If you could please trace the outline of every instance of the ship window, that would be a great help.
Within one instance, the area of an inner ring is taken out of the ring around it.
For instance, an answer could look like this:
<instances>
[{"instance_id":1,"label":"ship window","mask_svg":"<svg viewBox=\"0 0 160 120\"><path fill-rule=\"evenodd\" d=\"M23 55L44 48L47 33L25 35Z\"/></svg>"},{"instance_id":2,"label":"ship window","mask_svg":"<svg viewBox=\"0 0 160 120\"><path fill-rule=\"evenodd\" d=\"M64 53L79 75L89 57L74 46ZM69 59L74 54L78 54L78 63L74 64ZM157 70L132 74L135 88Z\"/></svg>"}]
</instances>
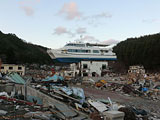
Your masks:
<instances>
[{"instance_id":1,"label":"ship window","mask_svg":"<svg viewBox=\"0 0 160 120\"><path fill-rule=\"evenodd\" d=\"M68 52L72 52L72 49L68 49Z\"/></svg>"},{"instance_id":2,"label":"ship window","mask_svg":"<svg viewBox=\"0 0 160 120\"><path fill-rule=\"evenodd\" d=\"M65 45L67 46L72 46L81 47L85 47L85 44L70 44L72 43Z\"/></svg>"},{"instance_id":3,"label":"ship window","mask_svg":"<svg viewBox=\"0 0 160 120\"><path fill-rule=\"evenodd\" d=\"M74 49L68 49L68 52L72 52L85 53L90 53L90 50L86 50Z\"/></svg>"},{"instance_id":4,"label":"ship window","mask_svg":"<svg viewBox=\"0 0 160 120\"><path fill-rule=\"evenodd\" d=\"M82 53L85 53L87 51L85 50L81 50Z\"/></svg>"},{"instance_id":5,"label":"ship window","mask_svg":"<svg viewBox=\"0 0 160 120\"><path fill-rule=\"evenodd\" d=\"M93 53L99 53L99 50L93 50Z\"/></svg>"},{"instance_id":6,"label":"ship window","mask_svg":"<svg viewBox=\"0 0 160 120\"><path fill-rule=\"evenodd\" d=\"M73 44L68 44L65 46L73 46Z\"/></svg>"},{"instance_id":7,"label":"ship window","mask_svg":"<svg viewBox=\"0 0 160 120\"><path fill-rule=\"evenodd\" d=\"M86 53L90 53L91 51L90 50L86 50Z\"/></svg>"},{"instance_id":8,"label":"ship window","mask_svg":"<svg viewBox=\"0 0 160 120\"><path fill-rule=\"evenodd\" d=\"M83 52L81 50L77 50L77 52Z\"/></svg>"},{"instance_id":9,"label":"ship window","mask_svg":"<svg viewBox=\"0 0 160 120\"><path fill-rule=\"evenodd\" d=\"M90 50L81 50L82 53L90 53Z\"/></svg>"},{"instance_id":10,"label":"ship window","mask_svg":"<svg viewBox=\"0 0 160 120\"><path fill-rule=\"evenodd\" d=\"M73 49L68 49L68 52L77 52L77 50Z\"/></svg>"},{"instance_id":11,"label":"ship window","mask_svg":"<svg viewBox=\"0 0 160 120\"><path fill-rule=\"evenodd\" d=\"M83 44L75 44L76 47L85 47L85 45Z\"/></svg>"}]
</instances>

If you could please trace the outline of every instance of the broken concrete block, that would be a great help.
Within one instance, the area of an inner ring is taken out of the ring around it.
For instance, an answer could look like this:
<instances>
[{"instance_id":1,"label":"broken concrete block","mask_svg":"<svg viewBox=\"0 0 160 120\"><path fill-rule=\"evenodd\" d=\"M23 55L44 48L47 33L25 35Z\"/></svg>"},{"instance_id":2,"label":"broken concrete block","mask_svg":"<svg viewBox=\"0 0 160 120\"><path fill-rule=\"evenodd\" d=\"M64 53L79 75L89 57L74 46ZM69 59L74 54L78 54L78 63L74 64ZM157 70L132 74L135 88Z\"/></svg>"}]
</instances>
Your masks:
<instances>
[{"instance_id":1,"label":"broken concrete block","mask_svg":"<svg viewBox=\"0 0 160 120\"><path fill-rule=\"evenodd\" d=\"M107 112L103 112L104 120L124 120L124 112L116 111L105 111Z\"/></svg>"},{"instance_id":2,"label":"broken concrete block","mask_svg":"<svg viewBox=\"0 0 160 120\"><path fill-rule=\"evenodd\" d=\"M43 120L50 120L50 117L48 117L52 115L49 115L47 112L47 114L40 111L35 111L37 112L29 112L25 114L24 113L24 118L33 118L31 117Z\"/></svg>"},{"instance_id":3,"label":"broken concrete block","mask_svg":"<svg viewBox=\"0 0 160 120\"><path fill-rule=\"evenodd\" d=\"M5 115L9 112L3 110L0 110L0 115Z\"/></svg>"}]
</instances>

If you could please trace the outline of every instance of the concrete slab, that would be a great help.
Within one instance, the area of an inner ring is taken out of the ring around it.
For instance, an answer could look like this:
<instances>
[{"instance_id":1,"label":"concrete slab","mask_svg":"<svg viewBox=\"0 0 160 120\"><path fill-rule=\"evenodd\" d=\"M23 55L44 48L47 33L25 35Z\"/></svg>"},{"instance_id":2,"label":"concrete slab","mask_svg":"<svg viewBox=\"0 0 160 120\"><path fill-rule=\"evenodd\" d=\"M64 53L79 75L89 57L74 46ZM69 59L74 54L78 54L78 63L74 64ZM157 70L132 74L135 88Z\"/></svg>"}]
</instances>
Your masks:
<instances>
[{"instance_id":1,"label":"concrete slab","mask_svg":"<svg viewBox=\"0 0 160 120\"><path fill-rule=\"evenodd\" d=\"M75 117L70 120L86 120L87 118L83 116L77 116L79 117Z\"/></svg>"},{"instance_id":2,"label":"concrete slab","mask_svg":"<svg viewBox=\"0 0 160 120\"><path fill-rule=\"evenodd\" d=\"M58 110L67 118L71 118L76 116L78 114L76 112L71 109L66 105L65 104L61 104L57 103L58 104L54 104L57 109Z\"/></svg>"},{"instance_id":3,"label":"concrete slab","mask_svg":"<svg viewBox=\"0 0 160 120\"><path fill-rule=\"evenodd\" d=\"M105 111L107 112L103 112L104 117L105 119L103 120L123 120L124 118L124 112L116 111Z\"/></svg>"}]
</instances>

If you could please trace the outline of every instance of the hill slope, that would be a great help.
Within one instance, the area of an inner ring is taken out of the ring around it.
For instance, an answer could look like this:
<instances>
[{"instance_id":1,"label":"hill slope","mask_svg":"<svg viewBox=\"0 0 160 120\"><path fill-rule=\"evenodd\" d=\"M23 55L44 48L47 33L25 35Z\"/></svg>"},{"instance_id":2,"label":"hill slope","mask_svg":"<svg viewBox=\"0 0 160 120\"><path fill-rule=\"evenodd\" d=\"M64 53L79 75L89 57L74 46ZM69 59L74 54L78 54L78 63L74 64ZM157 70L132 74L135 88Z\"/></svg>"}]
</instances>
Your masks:
<instances>
[{"instance_id":1,"label":"hill slope","mask_svg":"<svg viewBox=\"0 0 160 120\"><path fill-rule=\"evenodd\" d=\"M12 34L5 34L0 31L0 58L2 59L3 63L9 63L18 64L31 63L46 64L50 64L52 62L50 58L46 52L47 48L40 46L25 42L25 41L17 37L16 35Z\"/></svg>"},{"instance_id":2,"label":"hill slope","mask_svg":"<svg viewBox=\"0 0 160 120\"><path fill-rule=\"evenodd\" d=\"M114 47L114 51L117 55L119 61L123 62L127 66L131 65L135 65L139 64L140 65L144 65L145 68L149 70L160 70L160 38L160 34L158 33L159 34L149 35L137 38L130 38L126 40L121 42Z\"/></svg>"}]
</instances>

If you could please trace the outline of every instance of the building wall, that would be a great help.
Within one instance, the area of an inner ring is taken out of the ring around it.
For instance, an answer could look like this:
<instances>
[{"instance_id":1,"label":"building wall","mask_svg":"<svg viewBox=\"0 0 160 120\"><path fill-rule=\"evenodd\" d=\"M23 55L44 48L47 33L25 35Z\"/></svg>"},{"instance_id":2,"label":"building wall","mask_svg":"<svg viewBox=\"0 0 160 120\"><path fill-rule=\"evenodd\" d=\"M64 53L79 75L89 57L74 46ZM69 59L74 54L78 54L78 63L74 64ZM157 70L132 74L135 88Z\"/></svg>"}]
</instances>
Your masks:
<instances>
[{"instance_id":1,"label":"building wall","mask_svg":"<svg viewBox=\"0 0 160 120\"><path fill-rule=\"evenodd\" d=\"M8 64L2 64L1 67L1 72L6 74L7 73L13 72L17 72L18 74L23 75L25 74L25 66L20 65Z\"/></svg>"},{"instance_id":2,"label":"building wall","mask_svg":"<svg viewBox=\"0 0 160 120\"><path fill-rule=\"evenodd\" d=\"M64 73L64 77L66 76L75 77L81 75L81 77L89 76L90 77L100 77L102 75L102 71L103 73L108 70L109 70L108 65L108 61L81 61L80 63L74 64L76 63L70 64L70 68L69 70L65 70Z\"/></svg>"},{"instance_id":3,"label":"building wall","mask_svg":"<svg viewBox=\"0 0 160 120\"><path fill-rule=\"evenodd\" d=\"M87 72L89 76L96 76L94 77L99 76L101 76L101 73L103 69L107 69L108 67L108 62L106 61L82 61L81 64L81 66L83 74L81 75L85 76L83 75L85 70Z\"/></svg>"}]
</instances>

